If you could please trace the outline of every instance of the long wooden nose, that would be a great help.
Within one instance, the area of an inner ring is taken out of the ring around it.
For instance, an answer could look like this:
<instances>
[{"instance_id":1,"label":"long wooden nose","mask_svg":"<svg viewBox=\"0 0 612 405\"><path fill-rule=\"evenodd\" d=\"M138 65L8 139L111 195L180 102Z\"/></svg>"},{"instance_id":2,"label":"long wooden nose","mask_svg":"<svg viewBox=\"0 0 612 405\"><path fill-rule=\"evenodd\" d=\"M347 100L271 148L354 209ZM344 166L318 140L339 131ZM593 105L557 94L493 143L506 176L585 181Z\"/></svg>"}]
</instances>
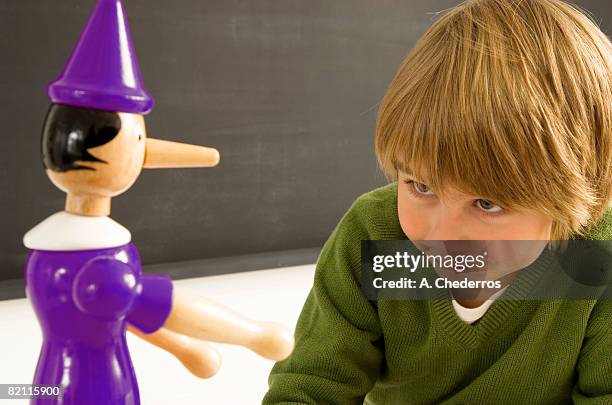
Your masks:
<instances>
[{"instance_id":1,"label":"long wooden nose","mask_svg":"<svg viewBox=\"0 0 612 405\"><path fill-rule=\"evenodd\" d=\"M213 148L202 146L193 145L176 142L147 138L145 152L144 168L177 168L200 167L211 167L215 166L219 163L220 157L218 150Z\"/></svg>"}]
</instances>

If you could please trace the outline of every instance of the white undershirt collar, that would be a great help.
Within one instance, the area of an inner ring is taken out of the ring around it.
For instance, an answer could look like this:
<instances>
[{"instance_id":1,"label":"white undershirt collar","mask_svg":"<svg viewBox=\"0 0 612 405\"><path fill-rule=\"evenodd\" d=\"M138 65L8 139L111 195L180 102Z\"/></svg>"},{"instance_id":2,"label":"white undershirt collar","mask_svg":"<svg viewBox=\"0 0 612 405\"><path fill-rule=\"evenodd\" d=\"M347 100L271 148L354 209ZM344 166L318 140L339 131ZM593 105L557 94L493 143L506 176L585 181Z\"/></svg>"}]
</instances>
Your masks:
<instances>
[{"instance_id":1,"label":"white undershirt collar","mask_svg":"<svg viewBox=\"0 0 612 405\"><path fill-rule=\"evenodd\" d=\"M483 316L489 308L494 302L508 287L507 286L492 295L481 305L477 307L473 308L469 308L465 307L460 304L454 299L452 299L452 304L456 312L460 319L467 323L472 324ZM452 291L451 294L452 297Z\"/></svg>"}]
</instances>

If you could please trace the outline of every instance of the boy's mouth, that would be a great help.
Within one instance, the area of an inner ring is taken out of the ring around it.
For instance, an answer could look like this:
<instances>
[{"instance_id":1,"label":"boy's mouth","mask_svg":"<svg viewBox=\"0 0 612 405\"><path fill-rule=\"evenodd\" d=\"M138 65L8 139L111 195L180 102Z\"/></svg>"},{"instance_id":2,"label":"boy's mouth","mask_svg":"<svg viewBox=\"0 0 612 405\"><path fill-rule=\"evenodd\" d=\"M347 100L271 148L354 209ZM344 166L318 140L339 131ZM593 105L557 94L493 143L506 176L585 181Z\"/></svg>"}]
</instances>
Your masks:
<instances>
[{"instance_id":1,"label":"boy's mouth","mask_svg":"<svg viewBox=\"0 0 612 405\"><path fill-rule=\"evenodd\" d=\"M464 255L468 255L475 256L485 254L487 248L486 241L482 240L428 240L426 241L413 241L420 251L429 255L449 255L453 256Z\"/></svg>"},{"instance_id":2,"label":"boy's mouth","mask_svg":"<svg viewBox=\"0 0 612 405\"><path fill-rule=\"evenodd\" d=\"M444 247L447 253L448 254L453 256L460 255L469 255L476 256L483 253L486 249L485 241L475 240L449 240L444 242Z\"/></svg>"}]
</instances>

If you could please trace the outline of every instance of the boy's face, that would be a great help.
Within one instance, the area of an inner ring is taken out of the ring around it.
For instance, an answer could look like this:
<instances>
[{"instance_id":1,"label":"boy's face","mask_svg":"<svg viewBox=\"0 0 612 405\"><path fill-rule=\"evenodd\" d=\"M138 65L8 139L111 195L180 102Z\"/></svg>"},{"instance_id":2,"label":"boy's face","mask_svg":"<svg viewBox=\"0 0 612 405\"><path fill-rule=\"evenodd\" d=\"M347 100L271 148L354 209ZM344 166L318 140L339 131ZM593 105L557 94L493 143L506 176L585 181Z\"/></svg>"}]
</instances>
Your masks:
<instances>
[{"instance_id":1,"label":"boy's face","mask_svg":"<svg viewBox=\"0 0 612 405\"><path fill-rule=\"evenodd\" d=\"M398 171L398 214L401 228L410 240L546 240L550 239L553 222L550 218L534 210L506 210L492 202L474 195L466 194L455 188L448 190L444 200L440 197L424 183L403 171Z\"/></svg>"},{"instance_id":2,"label":"boy's face","mask_svg":"<svg viewBox=\"0 0 612 405\"><path fill-rule=\"evenodd\" d=\"M401 227L406 236L421 250L429 254L478 254L483 251L487 252L486 266L478 270L469 271L470 280L497 280L526 267L538 258L550 239L553 222L546 216L533 210L506 210L492 202L453 188L444 192L445 199L440 198L425 184L407 173L398 171L398 214ZM436 268L439 274L450 278L457 277L466 277L460 272L445 272ZM453 241L474 241L461 244ZM440 244L429 241L446 241ZM537 243L531 241L542 241Z\"/></svg>"}]
</instances>

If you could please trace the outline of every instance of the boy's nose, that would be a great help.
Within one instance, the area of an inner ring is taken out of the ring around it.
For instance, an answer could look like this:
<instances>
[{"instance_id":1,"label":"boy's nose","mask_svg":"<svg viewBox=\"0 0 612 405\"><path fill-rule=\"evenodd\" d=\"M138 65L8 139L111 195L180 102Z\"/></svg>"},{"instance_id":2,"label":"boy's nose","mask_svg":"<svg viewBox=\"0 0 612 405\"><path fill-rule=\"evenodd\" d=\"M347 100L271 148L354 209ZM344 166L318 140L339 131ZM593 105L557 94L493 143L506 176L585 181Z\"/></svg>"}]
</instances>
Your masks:
<instances>
[{"instance_id":1,"label":"boy's nose","mask_svg":"<svg viewBox=\"0 0 612 405\"><path fill-rule=\"evenodd\" d=\"M466 223L461 213L454 213L447 210L443 212L438 212L436 218L432 219L429 231L426 240L437 240L441 241L456 240L470 240L469 233L469 229L466 229Z\"/></svg>"}]
</instances>

